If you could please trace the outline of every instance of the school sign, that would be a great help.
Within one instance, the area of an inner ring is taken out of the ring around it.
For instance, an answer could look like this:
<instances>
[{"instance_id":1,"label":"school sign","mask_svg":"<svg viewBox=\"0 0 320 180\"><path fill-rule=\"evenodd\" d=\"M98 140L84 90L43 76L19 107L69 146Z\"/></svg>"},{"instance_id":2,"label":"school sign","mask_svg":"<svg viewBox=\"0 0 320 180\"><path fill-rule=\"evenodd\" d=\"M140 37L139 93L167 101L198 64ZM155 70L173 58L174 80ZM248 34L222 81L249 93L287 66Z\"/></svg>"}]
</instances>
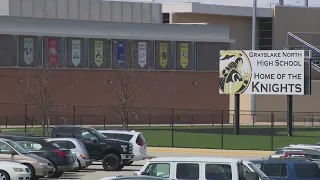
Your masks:
<instances>
[{"instance_id":1,"label":"school sign","mask_svg":"<svg viewBox=\"0 0 320 180\"><path fill-rule=\"evenodd\" d=\"M253 51L241 50L229 50L225 51L220 51L220 55L219 78L220 82L219 89L220 94L256 94L279 95L304 95L304 50L257 50Z\"/></svg>"}]
</instances>

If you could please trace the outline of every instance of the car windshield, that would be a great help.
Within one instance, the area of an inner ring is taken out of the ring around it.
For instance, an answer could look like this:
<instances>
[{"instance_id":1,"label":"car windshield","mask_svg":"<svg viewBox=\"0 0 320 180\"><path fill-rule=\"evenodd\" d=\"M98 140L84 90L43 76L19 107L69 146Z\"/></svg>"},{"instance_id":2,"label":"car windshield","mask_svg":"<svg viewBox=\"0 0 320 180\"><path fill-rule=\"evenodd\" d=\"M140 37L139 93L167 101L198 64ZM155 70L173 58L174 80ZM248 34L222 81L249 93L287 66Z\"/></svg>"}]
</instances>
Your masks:
<instances>
[{"instance_id":1,"label":"car windshield","mask_svg":"<svg viewBox=\"0 0 320 180\"><path fill-rule=\"evenodd\" d=\"M23 154L29 154L29 152L25 149L15 142L11 141L6 141L11 147L15 149L18 153Z\"/></svg>"},{"instance_id":2,"label":"car windshield","mask_svg":"<svg viewBox=\"0 0 320 180\"><path fill-rule=\"evenodd\" d=\"M261 179L268 179L267 175L260 170L257 166L252 163L248 163L248 164L254 171L258 173L258 174Z\"/></svg>"},{"instance_id":3,"label":"car windshield","mask_svg":"<svg viewBox=\"0 0 320 180\"><path fill-rule=\"evenodd\" d=\"M94 129L93 129L90 131L98 137L99 138L103 138L101 139L106 138L107 138L107 137L103 135L103 134L98 131Z\"/></svg>"},{"instance_id":4,"label":"car windshield","mask_svg":"<svg viewBox=\"0 0 320 180\"><path fill-rule=\"evenodd\" d=\"M312 164L296 163L295 162L294 166L296 173L297 177L300 178L320 178L320 172L319 168L316 163Z\"/></svg>"}]
</instances>

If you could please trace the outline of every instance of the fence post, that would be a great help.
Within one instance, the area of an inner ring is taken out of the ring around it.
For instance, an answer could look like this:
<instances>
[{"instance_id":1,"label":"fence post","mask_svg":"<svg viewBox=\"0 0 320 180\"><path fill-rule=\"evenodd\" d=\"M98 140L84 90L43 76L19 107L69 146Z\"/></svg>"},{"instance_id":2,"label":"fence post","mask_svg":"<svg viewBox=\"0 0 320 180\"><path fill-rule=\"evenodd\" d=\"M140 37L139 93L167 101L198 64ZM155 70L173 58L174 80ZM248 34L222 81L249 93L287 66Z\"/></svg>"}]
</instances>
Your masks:
<instances>
[{"instance_id":1,"label":"fence post","mask_svg":"<svg viewBox=\"0 0 320 180\"><path fill-rule=\"evenodd\" d=\"M80 117L80 124L82 127L82 114Z\"/></svg>"},{"instance_id":2,"label":"fence post","mask_svg":"<svg viewBox=\"0 0 320 180\"><path fill-rule=\"evenodd\" d=\"M6 116L5 119L5 126L7 129L8 123L7 125L8 121L8 116Z\"/></svg>"},{"instance_id":3,"label":"fence post","mask_svg":"<svg viewBox=\"0 0 320 180\"><path fill-rule=\"evenodd\" d=\"M174 108L172 108L171 121L171 134L172 140L171 138L172 142L171 146L174 147Z\"/></svg>"},{"instance_id":4,"label":"fence post","mask_svg":"<svg viewBox=\"0 0 320 180\"><path fill-rule=\"evenodd\" d=\"M31 123L33 129L34 123L34 116L31 116Z\"/></svg>"},{"instance_id":5,"label":"fence post","mask_svg":"<svg viewBox=\"0 0 320 180\"><path fill-rule=\"evenodd\" d=\"M56 117L56 125L58 125L58 121L59 117L57 115Z\"/></svg>"},{"instance_id":6,"label":"fence post","mask_svg":"<svg viewBox=\"0 0 320 180\"><path fill-rule=\"evenodd\" d=\"M255 114L252 115L253 119L253 126L255 126Z\"/></svg>"},{"instance_id":7,"label":"fence post","mask_svg":"<svg viewBox=\"0 0 320 180\"><path fill-rule=\"evenodd\" d=\"M151 124L152 115L149 115L149 126L150 128Z\"/></svg>"},{"instance_id":8,"label":"fence post","mask_svg":"<svg viewBox=\"0 0 320 180\"><path fill-rule=\"evenodd\" d=\"M106 128L106 115L104 115L104 131Z\"/></svg>"},{"instance_id":9,"label":"fence post","mask_svg":"<svg viewBox=\"0 0 320 180\"><path fill-rule=\"evenodd\" d=\"M274 114L275 113L271 112L271 152L274 148L274 136L273 138L274 134Z\"/></svg>"},{"instance_id":10,"label":"fence post","mask_svg":"<svg viewBox=\"0 0 320 180\"><path fill-rule=\"evenodd\" d=\"M221 121L222 119L221 124L221 149L224 149L224 110L222 110Z\"/></svg>"},{"instance_id":11,"label":"fence post","mask_svg":"<svg viewBox=\"0 0 320 180\"><path fill-rule=\"evenodd\" d=\"M314 116L313 114L312 117L310 121L311 121L311 127L315 126L314 125L314 120L313 122Z\"/></svg>"},{"instance_id":12,"label":"fence post","mask_svg":"<svg viewBox=\"0 0 320 180\"><path fill-rule=\"evenodd\" d=\"M28 114L27 110L27 106L29 105L25 104L25 122L24 123L25 133L27 133L27 119L28 115L26 114Z\"/></svg>"},{"instance_id":13,"label":"fence post","mask_svg":"<svg viewBox=\"0 0 320 180\"><path fill-rule=\"evenodd\" d=\"M76 125L76 105L73 106L73 111L74 121L74 125Z\"/></svg>"}]
</instances>

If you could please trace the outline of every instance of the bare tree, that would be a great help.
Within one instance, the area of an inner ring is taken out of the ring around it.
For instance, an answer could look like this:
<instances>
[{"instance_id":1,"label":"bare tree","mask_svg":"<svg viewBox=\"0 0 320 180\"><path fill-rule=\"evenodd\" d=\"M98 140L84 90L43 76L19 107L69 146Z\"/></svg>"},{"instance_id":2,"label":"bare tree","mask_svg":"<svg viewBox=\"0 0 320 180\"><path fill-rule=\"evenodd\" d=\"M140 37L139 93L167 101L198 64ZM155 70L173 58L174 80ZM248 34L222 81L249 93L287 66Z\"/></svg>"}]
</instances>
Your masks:
<instances>
[{"instance_id":1,"label":"bare tree","mask_svg":"<svg viewBox=\"0 0 320 180\"><path fill-rule=\"evenodd\" d=\"M117 100L115 102L109 101L110 105L118 115L122 123L123 129L126 129L128 126L128 122L130 118L137 118L139 112L142 108L142 106L137 106L137 101L141 96L141 91L144 84L142 77L138 77L133 69L129 69L136 64L138 55L135 41L129 41L129 52L125 58L126 62L118 65L119 69L117 72L117 77L116 82L108 81L106 82L114 94Z\"/></svg>"},{"instance_id":2,"label":"bare tree","mask_svg":"<svg viewBox=\"0 0 320 180\"><path fill-rule=\"evenodd\" d=\"M54 101L57 96L63 95L63 93L60 93L54 85L52 80L55 73L56 67L49 63L45 63L45 65L36 67L28 70L26 70L25 82L20 83L21 90L29 100L31 104L37 107L41 114L42 135L45 136L45 128L46 120L49 114L55 110L56 106L54 106Z\"/></svg>"}]
</instances>

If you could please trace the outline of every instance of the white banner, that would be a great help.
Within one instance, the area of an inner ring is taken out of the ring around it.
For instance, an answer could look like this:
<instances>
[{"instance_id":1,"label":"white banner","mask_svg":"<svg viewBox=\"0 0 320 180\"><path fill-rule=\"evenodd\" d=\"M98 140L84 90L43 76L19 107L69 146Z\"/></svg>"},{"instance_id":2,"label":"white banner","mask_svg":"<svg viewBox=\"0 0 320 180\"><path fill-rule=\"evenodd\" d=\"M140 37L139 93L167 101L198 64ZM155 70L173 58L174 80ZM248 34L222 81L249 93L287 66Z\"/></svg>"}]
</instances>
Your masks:
<instances>
[{"instance_id":1,"label":"white banner","mask_svg":"<svg viewBox=\"0 0 320 180\"><path fill-rule=\"evenodd\" d=\"M235 51L229 50L231 51L220 51L220 58L219 77L220 81L219 90L220 94L259 94L282 95L304 95L304 50L268 50L246 51L237 50Z\"/></svg>"},{"instance_id":2,"label":"white banner","mask_svg":"<svg viewBox=\"0 0 320 180\"><path fill-rule=\"evenodd\" d=\"M147 51L147 43L145 42L139 42L138 45L138 63L142 69L147 63L146 55Z\"/></svg>"},{"instance_id":3,"label":"white banner","mask_svg":"<svg viewBox=\"0 0 320 180\"><path fill-rule=\"evenodd\" d=\"M28 65L30 65L33 61L34 63L34 47L33 47L34 45L33 38L24 38L24 62Z\"/></svg>"},{"instance_id":4,"label":"white banner","mask_svg":"<svg viewBox=\"0 0 320 180\"><path fill-rule=\"evenodd\" d=\"M80 63L81 61L81 40L72 40L72 62L76 68Z\"/></svg>"}]
</instances>

